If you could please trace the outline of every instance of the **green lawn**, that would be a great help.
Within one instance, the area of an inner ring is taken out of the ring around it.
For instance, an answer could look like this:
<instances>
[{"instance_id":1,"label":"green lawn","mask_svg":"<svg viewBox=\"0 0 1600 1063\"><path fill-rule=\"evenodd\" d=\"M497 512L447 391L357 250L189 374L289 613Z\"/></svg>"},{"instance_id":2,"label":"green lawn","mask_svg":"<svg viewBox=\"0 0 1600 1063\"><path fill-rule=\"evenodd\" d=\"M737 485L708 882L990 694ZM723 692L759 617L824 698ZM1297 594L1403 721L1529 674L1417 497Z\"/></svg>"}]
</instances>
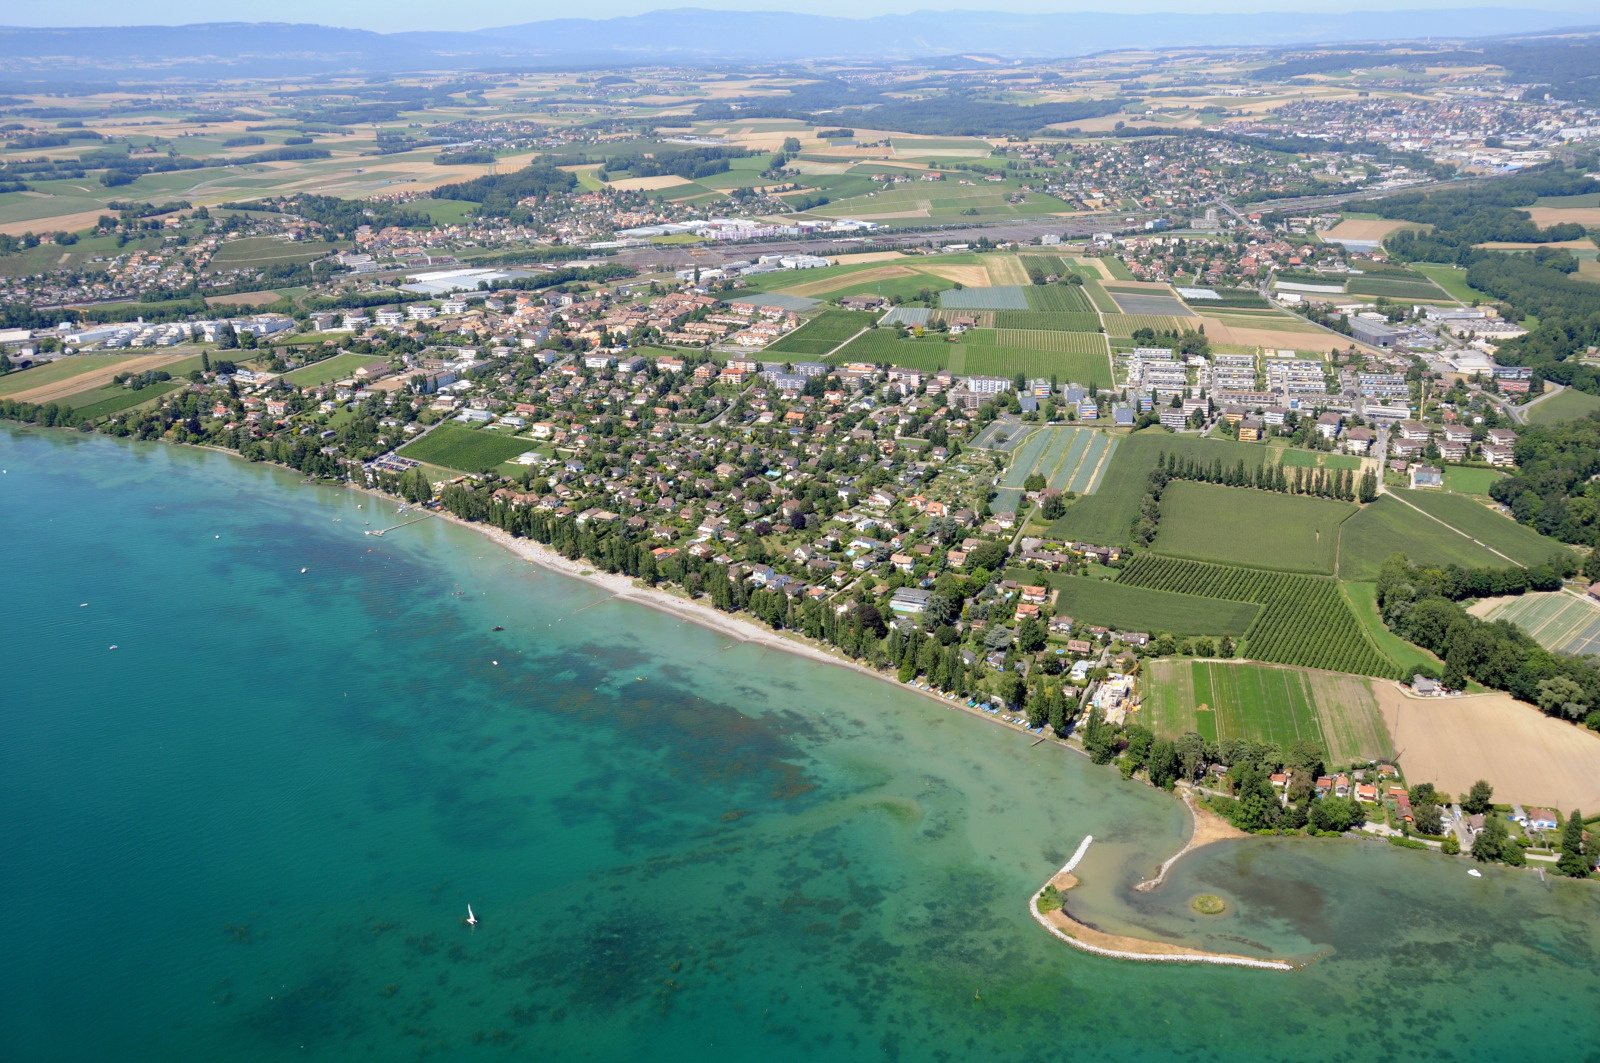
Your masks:
<instances>
[{"instance_id":1,"label":"green lawn","mask_svg":"<svg viewBox=\"0 0 1600 1063\"><path fill-rule=\"evenodd\" d=\"M435 429L424 437L401 448L397 453L407 458L463 472L491 471L511 458L539 447L534 440L510 437L492 430L472 428L459 423L447 423Z\"/></svg>"},{"instance_id":2,"label":"green lawn","mask_svg":"<svg viewBox=\"0 0 1600 1063\"><path fill-rule=\"evenodd\" d=\"M1443 471L1446 490L1470 495L1487 496L1492 485L1497 481L1505 477L1506 473L1493 469L1458 466L1444 466Z\"/></svg>"},{"instance_id":3,"label":"green lawn","mask_svg":"<svg viewBox=\"0 0 1600 1063\"><path fill-rule=\"evenodd\" d=\"M1358 509L1353 503L1250 489L1174 480L1167 487L1162 497L1160 529L1152 548L1159 553L1198 560L1300 572L1332 574L1336 563L1340 524Z\"/></svg>"},{"instance_id":4,"label":"green lawn","mask_svg":"<svg viewBox=\"0 0 1600 1063\"><path fill-rule=\"evenodd\" d=\"M1561 392L1539 401L1527 409L1526 418L1531 425L1546 425L1580 418L1600 409L1600 397L1568 387Z\"/></svg>"},{"instance_id":5,"label":"green lawn","mask_svg":"<svg viewBox=\"0 0 1600 1063\"><path fill-rule=\"evenodd\" d=\"M283 380L301 387L316 386L347 378L359 367L384 359L379 355L341 354L285 374Z\"/></svg>"},{"instance_id":6,"label":"green lawn","mask_svg":"<svg viewBox=\"0 0 1600 1063\"><path fill-rule=\"evenodd\" d=\"M1457 564L1465 567L1507 567L1506 561L1461 535L1453 532L1392 497L1381 496L1343 524L1340 545L1338 574L1343 580L1374 581L1383 562L1395 553L1405 554L1413 563L1427 565Z\"/></svg>"},{"instance_id":7,"label":"green lawn","mask_svg":"<svg viewBox=\"0 0 1600 1063\"><path fill-rule=\"evenodd\" d=\"M1557 555L1569 552L1571 548L1557 540L1541 535L1532 529L1513 520L1466 496L1434 491L1417 491L1395 490L1396 495L1408 501L1469 537L1478 541L1526 566L1538 565Z\"/></svg>"},{"instance_id":8,"label":"green lawn","mask_svg":"<svg viewBox=\"0 0 1600 1063\"><path fill-rule=\"evenodd\" d=\"M1251 468L1265 461L1268 451L1259 445L1176 435L1158 427L1131 434L1119 447L1096 492L1072 503L1064 516L1054 523L1049 530L1050 536L1107 545L1130 543L1133 523L1138 516L1149 472L1155 468L1162 452L1198 458L1208 463L1217 458L1230 466L1242 459Z\"/></svg>"},{"instance_id":9,"label":"green lawn","mask_svg":"<svg viewBox=\"0 0 1600 1063\"><path fill-rule=\"evenodd\" d=\"M1180 635L1242 636L1259 611L1258 605L1120 585L1109 580L1014 568L1006 573L1006 578L1033 585L1047 584L1058 591L1054 609L1057 616L1071 616L1075 622L1102 625L1119 629Z\"/></svg>"}]
</instances>

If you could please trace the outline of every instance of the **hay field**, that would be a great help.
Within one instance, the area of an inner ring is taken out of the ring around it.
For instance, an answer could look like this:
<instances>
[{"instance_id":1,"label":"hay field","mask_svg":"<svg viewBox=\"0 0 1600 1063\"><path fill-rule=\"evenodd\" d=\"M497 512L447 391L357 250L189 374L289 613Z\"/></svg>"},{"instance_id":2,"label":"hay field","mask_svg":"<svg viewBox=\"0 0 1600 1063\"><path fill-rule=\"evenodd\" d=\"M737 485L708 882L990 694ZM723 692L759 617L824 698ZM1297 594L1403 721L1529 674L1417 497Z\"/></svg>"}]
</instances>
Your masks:
<instances>
[{"instance_id":1,"label":"hay field","mask_svg":"<svg viewBox=\"0 0 1600 1063\"><path fill-rule=\"evenodd\" d=\"M1542 712L1503 693L1432 699L1409 698L1392 682L1375 681L1373 687L1406 776L1413 782L1431 782L1452 795L1466 792L1478 778L1494 784L1496 801L1550 806L1563 809L1600 807L1600 734L1545 716Z\"/></svg>"},{"instance_id":2,"label":"hay field","mask_svg":"<svg viewBox=\"0 0 1600 1063\"><path fill-rule=\"evenodd\" d=\"M1600 227L1600 207L1562 207L1534 206L1521 209L1528 213L1535 224L1542 227L1571 222L1593 227Z\"/></svg>"},{"instance_id":3,"label":"hay field","mask_svg":"<svg viewBox=\"0 0 1600 1063\"><path fill-rule=\"evenodd\" d=\"M1270 327L1256 328L1231 324L1221 318L1202 315L1198 320L1204 324L1206 335L1212 342L1252 347L1288 348L1321 352L1336 347L1342 348L1355 343L1350 338L1323 330L1314 325L1286 318ZM1354 344L1364 349L1364 345Z\"/></svg>"},{"instance_id":4,"label":"hay field","mask_svg":"<svg viewBox=\"0 0 1600 1063\"><path fill-rule=\"evenodd\" d=\"M884 251L880 252L864 252L840 255L831 257L830 261L836 265L851 265L904 260L907 256L898 251Z\"/></svg>"},{"instance_id":5,"label":"hay field","mask_svg":"<svg viewBox=\"0 0 1600 1063\"><path fill-rule=\"evenodd\" d=\"M1013 255L985 255L984 267L987 273L989 286L1019 286L1031 284L1030 277L1018 258Z\"/></svg>"},{"instance_id":6,"label":"hay field","mask_svg":"<svg viewBox=\"0 0 1600 1063\"><path fill-rule=\"evenodd\" d=\"M782 290L784 294L810 297L825 294L866 283L916 275L916 271L897 265L888 265L834 276L790 286L785 286Z\"/></svg>"},{"instance_id":7,"label":"hay field","mask_svg":"<svg viewBox=\"0 0 1600 1063\"><path fill-rule=\"evenodd\" d=\"M969 265L932 264L918 266L917 271L970 287L987 287L991 285L988 272L983 265Z\"/></svg>"},{"instance_id":8,"label":"hay field","mask_svg":"<svg viewBox=\"0 0 1600 1063\"><path fill-rule=\"evenodd\" d=\"M1408 228L1423 228L1416 223L1387 219L1364 219L1344 218L1336 226L1322 235L1325 240L1340 240L1381 241L1393 232Z\"/></svg>"},{"instance_id":9,"label":"hay field","mask_svg":"<svg viewBox=\"0 0 1600 1063\"><path fill-rule=\"evenodd\" d=\"M126 357L118 356L109 364L97 358L85 371L10 393L8 397L21 401L36 403L46 403L109 384L120 373L138 373L161 368L183 360L187 355L164 354ZM13 385L25 383L26 372L7 382ZM66 359L51 364L51 368L73 360Z\"/></svg>"},{"instance_id":10,"label":"hay field","mask_svg":"<svg viewBox=\"0 0 1600 1063\"><path fill-rule=\"evenodd\" d=\"M607 182L612 189L628 191L634 190L653 191L694 183L675 175L661 175L663 176L629 178Z\"/></svg>"}]
</instances>

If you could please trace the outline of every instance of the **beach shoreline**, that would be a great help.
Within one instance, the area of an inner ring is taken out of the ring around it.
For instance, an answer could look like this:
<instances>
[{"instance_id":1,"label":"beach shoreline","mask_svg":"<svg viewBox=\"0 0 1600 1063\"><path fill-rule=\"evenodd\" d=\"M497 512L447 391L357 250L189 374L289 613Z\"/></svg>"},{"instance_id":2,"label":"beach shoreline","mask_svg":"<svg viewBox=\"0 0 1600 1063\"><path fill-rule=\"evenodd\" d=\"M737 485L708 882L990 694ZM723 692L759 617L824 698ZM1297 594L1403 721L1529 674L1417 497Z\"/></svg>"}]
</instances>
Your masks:
<instances>
[{"instance_id":1,"label":"beach shoreline","mask_svg":"<svg viewBox=\"0 0 1600 1063\"><path fill-rule=\"evenodd\" d=\"M1278 959L1265 959L1213 952L1136 937L1108 933L1072 917L1066 910L1066 895L1079 884L1075 869L1092 839L1086 838L1073 858L1036 891L1029 900L1029 912L1033 919L1050 934L1077 949L1105 957L1146 962L1200 963L1288 971L1296 970L1301 965ZM1170 868L1190 852L1215 842L1248 836L1212 813L1196 806L1192 793L1185 792L1183 799L1193 818L1193 831L1183 847L1162 864L1157 877L1134 886L1137 891L1148 891L1161 884ZM1040 911L1039 903L1047 889L1057 890L1060 907L1048 912Z\"/></svg>"}]
</instances>

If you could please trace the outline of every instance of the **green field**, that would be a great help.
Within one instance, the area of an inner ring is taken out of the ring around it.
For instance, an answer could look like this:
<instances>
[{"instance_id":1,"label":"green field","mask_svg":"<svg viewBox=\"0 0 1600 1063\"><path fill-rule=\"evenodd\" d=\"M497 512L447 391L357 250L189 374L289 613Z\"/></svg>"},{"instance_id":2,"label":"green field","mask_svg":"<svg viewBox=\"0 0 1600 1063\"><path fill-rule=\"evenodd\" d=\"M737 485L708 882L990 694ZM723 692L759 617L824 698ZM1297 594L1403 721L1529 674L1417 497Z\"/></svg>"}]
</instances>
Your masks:
<instances>
[{"instance_id":1,"label":"green field","mask_svg":"<svg viewBox=\"0 0 1600 1063\"><path fill-rule=\"evenodd\" d=\"M538 448L534 440L509 437L491 430L477 429L454 423L446 423L436 428L423 437L401 448L398 452L403 457L463 472L488 472L513 457Z\"/></svg>"},{"instance_id":2,"label":"green field","mask_svg":"<svg viewBox=\"0 0 1600 1063\"><path fill-rule=\"evenodd\" d=\"M1526 408L1525 419L1532 425L1546 425L1580 418L1600 409L1600 397L1571 388L1567 388Z\"/></svg>"},{"instance_id":3,"label":"green field","mask_svg":"<svg viewBox=\"0 0 1600 1063\"><path fill-rule=\"evenodd\" d=\"M128 356L72 356L24 370L0 375L0 398L7 397L42 386L59 383L126 360Z\"/></svg>"},{"instance_id":4,"label":"green field","mask_svg":"<svg viewBox=\"0 0 1600 1063\"><path fill-rule=\"evenodd\" d=\"M1541 645L1553 652L1574 654L1580 656L1600 654L1600 604L1585 596L1563 591L1550 592L1534 592L1504 599L1489 612L1487 618L1494 621L1506 620L1523 630Z\"/></svg>"},{"instance_id":5,"label":"green field","mask_svg":"<svg viewBox=\"0 0 1600 1063\"><path fill-rule=\"evenodd\" d=\"M1341 523L1358 509L1353 503L1259 490L1175 480L1167 485L1161 503L1160 529L1152 547L1158 553L1197 560L1330 575L1335 571Z\"/></svg>"},{"instance_id":6,"label":"green field","mask_svg":"<svg viewBox=\"0 0 1600 1063\"><path fill-rule=\"evenodd\" d=\"M1482 300L1485 295L1469 286L1466 281L1466 270L1461 267L1446 265L1414 265L1413 269L1431 280L1448 294L1460 302L1469 304L1476 300Z\"/></svg>"},{"instance_id":7,"label":"green field","mask_svg":"<svg viewBox=\"0 0 1600 1063\"><path fill-rule=\"evenodd\" d=\"M1142 721L1160 736L1173 738L1193 730L1211 741L1237 739L1276 744L1285 751L1297 741L1313 741L1326 752L1329 766L1345 766L1393 757L1392 743L1368 680L1291 668L1234 663L1164 660L1149 665Z\"/></svg>"},{"instance_id":8,"label":"green field","mask_svg":"<svg viewBox=\"0 0 1600 1063\"><path fill-rule=\"evenodd\" d=\"M134 390L123 387L99 389L73 396L68 400L81 418L91 420L126 410L145 402L163 396L184 386L184 380L169 380L152 384L140 389Z\"/></svg>"},{"instance_id":9,"label":"green field","mask_svg":"<svg viewBox=\"0 0 1600 1063\"><path fill-rule=\"evenodd\" d=\"M1505 560L1390 496L1383 495L1345 522L1341 531L1338 574L1343 580L1374 581L1383 562L1395 553L1405 554L1413 563L1425 565L1456 564L1465 567L1508 567Z\"/></svg>"},{"instance_id":10,"label":"green field","mask_svg":"<svg viewBox=\"0 0 1600 1063\"><path fill-rule=\"evenodd\" d=\"M1050 536L1107 545L1130 543L1132 526L1138 515L1149 472L1155 468L1162 452L1201 459L1208 462L1218 458L1227 466L1243 460L1252 468L1266 460L1267 449L1253 444L1176 435L1159 428L1151 428L1134 434L1123 440L1097 492L1072 503L1064 516L1051 525Z\"/></svg>"},{"instance_id":11,"label":"green field","mask_svg":"<svg viewBox=\"0 0 1600 1063\"><path fill-rule=\"evenodd\" d=\"M285 374L283 380L301 387L318 386L350 377L358 367L384 360L376 355L340 354Z\"/></svg>"},{"instance_id":12,"label":"green field","mask_svg":"<svg viewBox=\"0 0 1600 1063\"><path fill-rule=\"evenodd\" d=\"M1093 313L1095 308L1081 286L1067 284L1029 285L1023 291L1029 310L1039 312L1072 313Z\"/></svg>"},{"instance_id":13,"label":"green field","mask_svg":"<svg viewBox=\"0 0 1600 1063\"><path fill-rule=\"evenodd\" d=\"M880 314L846 310L826 310L799 328L768 346L766 351L800 355L806 358L818 358L826 356L841 344L879 319Z\"/></svg>"},{"instance_id":14,"label":"green field","mask_svg":"<svg viewBox=\"0 0 1600 1063\"><path fill-rule=\"evenodd\" d=\"M1196 318L1186 320L1164 315L1130 314L1107 312L1102 317L1107 334L1114 337L1129 338L1136 331L1142 329L1151 329L1158 332L1169 331L1181 331L1194 328L1201 322Z\"/></svg>"},{"instance_id":15,"label":"green field","mask_svg":"<svg viewBox=\"0 0 1600 1063\"><path fill-rule=\"evenodd\" d=\"M1361 468L1362 459L1356 456L1329 452L1309 451L1291 448L1285 448L1280 451L1280 464L1286 467L1318 467L1337 470L1356 470Z\"/></svg>"},{"instance_id":16,"label":"green field","mask_svg":"<svg viewBox=\"0 0 1600 1063\"><path fill-rule=\"evenodd\" d=\"M1453 492L1472 495L1487 496L1492 485L1507 475L1502 471L1494 469L1459 466L1444 466L1443 472L1446 489Z\"/></svg>"},{"instance_id":17,"label":"green field","mask_svg":"<svg viewBox=\"0 0 1600 1063\"><path fill-rule=\"evenodd\" d=\"M1351 279L1347 285L1348 294L1380 296L1405 299L1440 300L1449 298L1445 292L1426 278L1420 276L1413 279L1387 276L1367 277L1358 276Z\"/></svg>"},{"instance_id":18,"label":"green field","mask_svg":"<svg viewBox=\"0 0 1600 1063\"><path fill-rule=\"evenodd\" d=\"M995 326L1000 329L1032 330L1066 332L1097 332L1100 327L1099 315L1092 312L1040 311L1029 310L1025 311L995 311Z\"/></svg>"},{"instance_id":19,"label":"green field","mask_svg":"<svg viewBox=\"0 0 1600 1063\"><path fill-rule=\"evenodd\" d=\"M1375 582L1340 582L1340 589L1368 636L1381 652L1399 665L1402 674L1413 674L1426 666L1438 669L1443 663L1431 653L1402 639L1385 625L1378 613Z\"/></svg>"},{"instance_id":20,"label":"green field","mask_svg":"<svg viewBox=\"0 0 1600 1063\"><path fill-rule=\"evenodd\" d=\"M1029 585L1048 585L1056 589L1055 615L1069 616L1077 623L1097 624L1122 630L1183 635L1242 636L1259 611L1257 605L1123 586L1107 580L1014 568L1005 577Z\"/></svg>"},{"instance_id":21,"label":"green field","mask_svg":"<svg viewBox=\"0 0 1600 1063\"><path fill-rule=\"evenodd\" d=\"M1029 377L1046 377L1112 386L1111 365L1105 353L1074 353L996 345L996 331L980 329L970 331L957 341L934 337L899 339L893 329L880 328L863 333L826 360L833 364L860 362L891 365L931 372L946 368L959 375L977 374L1011 377L1020 372Z\"/></svg>"},{"instance_id":22,"label":"green field","mask_svg":"<svg viewBox=\"0 0 1600 1063\"><path fill-rule=\"evenodd\" d=\"M1466 535L1528 567L1548 561L1551 557L1569 552L1571 548L1557 540L1544 536L1466 496L1434 491L1412 491L1396 489L1395 494Z\"/></svg>"},{"instance_id":23,"label":"green field","mask_svg":"<svg viewBox=\"0 0 1600 1063\"><path fill-rule=\"evenodd\" d=\"M1107 468L1119 441L1108 433L1085 428L1047 427L1032 431L1020 445L1015 442L1005 449L1013 455L991 508L997 511L1017 511L1021 501L1024 483L1029 475L1037 473L1045 478L1047 487L1081 494L1093 491Z\"/></svg>"},{"instance_id":24,"label":"green field","mask_svg":"<svg viewBox=\"0 0 1600 1063\"><path fill-rule=\"evenodd\" d=\"M1245 636L1239 655L1253 660L1363 675L1393 676L1399 667L1376 648L1335 581L1323 578L1233 566L1225 566L1140 553L1127 563L1118 579L1118 584L1258 604L1263 608Z\"/></svg>"},{"instance_id":25,"label":"green field","mask_svg":"<svg viewBox=\"0 0 1600 1063\"><path fill-rule=\"evenodd\" d=\"M276 237L246 237L224 243L218 248L207 269L213 272L231 269L293 263L303 263L327 256L337 249L320 241L307 241L291 243Z\"/></svg>"},{"instance_id":26,"label":"green field","mask_svg":"<svg viewBox=\"0 0 1600 1063\"><path fill-rule=\"evenodd\" d=\"M996 330L997 346L1054 352L1067 354L1109 356L1109 350L1103 335L1093 332L1063 332L1001 328Z\"/></svg>"}]
</instances>

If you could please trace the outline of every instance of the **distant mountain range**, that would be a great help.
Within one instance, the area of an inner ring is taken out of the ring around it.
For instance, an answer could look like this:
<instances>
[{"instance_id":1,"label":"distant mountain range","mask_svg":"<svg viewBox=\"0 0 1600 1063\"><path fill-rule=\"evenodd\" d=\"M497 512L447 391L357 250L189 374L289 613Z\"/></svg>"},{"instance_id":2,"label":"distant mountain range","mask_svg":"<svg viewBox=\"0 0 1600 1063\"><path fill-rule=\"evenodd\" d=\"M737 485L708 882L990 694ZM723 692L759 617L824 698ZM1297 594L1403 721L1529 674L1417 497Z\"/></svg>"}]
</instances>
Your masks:
<instances>
[{"instance_id":1,"label":"distant mountain range","mask_svg":"<svg viewBox=\"0 0 1600 1063\"><path fill-rule=\"evenodd\" d=\"M471 32L447 31L382 33L305 24L247 23L81 28L0 28L0 70L54 79L134 73L285 75L345 70L470 69L500 66L781 61L816 58L913 59L978 53L1009 58L1069 57L1114 49L1239 46L1280 46L1360 40L1421 40L1448 31L1449 39L1533 33L1560 28L1574 20L1570 13L1494 8L1343 13L1180 14L929 12L851 19L784 12L745 12L686 8L608 19L557 19Z\"/></svg>"}]
</instances>

